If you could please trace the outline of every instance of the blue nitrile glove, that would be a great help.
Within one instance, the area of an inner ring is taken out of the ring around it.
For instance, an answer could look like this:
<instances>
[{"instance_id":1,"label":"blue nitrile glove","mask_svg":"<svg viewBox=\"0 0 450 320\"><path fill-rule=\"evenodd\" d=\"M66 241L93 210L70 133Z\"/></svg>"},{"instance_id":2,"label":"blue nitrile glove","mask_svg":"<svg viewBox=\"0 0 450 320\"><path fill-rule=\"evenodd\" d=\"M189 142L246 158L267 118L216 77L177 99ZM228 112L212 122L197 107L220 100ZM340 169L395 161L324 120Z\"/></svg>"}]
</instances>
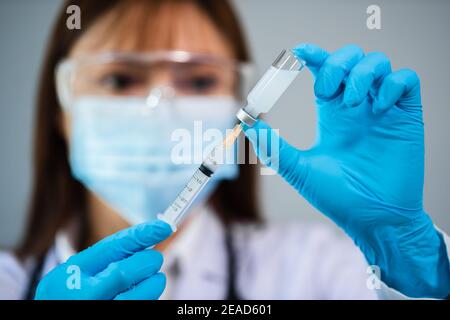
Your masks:
<instances>
[{"instance_id":1,"label":"blue nitrile glove","mask_svg":"<svg viewBox=\"0 0 450 320\"><path fill-rule=\"evenodd\" d=\"M41 280L37 288L36 299L55 299L59 300L72 299L130 299L134 300L159 298L165 287L165 275L159 272L163 259L162 255L157 251L147 248L167 238L172 232L168 224L159 220L137 225L121 231L106 238L83 251L70 257L68 261L56 267Z\"/></svg>"},{"instance_id":2,"label":"blue nitrile glove","mask_svg":"<svg viewBox=\"0 0 450 320\"><path fill-rule=\"evenodd\" d=\"M246 134L253 144L262 163L273 168L309 202L345 230L361 249L369 263L380 267L382 280L388 285L411 297L426 297L445 298L450 292L450 273L448 257L443 239L424 210L422 200L424 168L424 139L419 79L414 71L406 69L392 72L389 61L383 53L370 53L365 55L358 46L347 46L331 54L314 45L301 45L294 49L295 54L305 60L315 79L314 89L316 98L318 117L318 135L316 143L310 150L300 151L283 140L272 140L275 133L261 120L252 128L246 128ZM280 149L270 150L271 144L278 141Z\"/></svg>"}]
</instances>

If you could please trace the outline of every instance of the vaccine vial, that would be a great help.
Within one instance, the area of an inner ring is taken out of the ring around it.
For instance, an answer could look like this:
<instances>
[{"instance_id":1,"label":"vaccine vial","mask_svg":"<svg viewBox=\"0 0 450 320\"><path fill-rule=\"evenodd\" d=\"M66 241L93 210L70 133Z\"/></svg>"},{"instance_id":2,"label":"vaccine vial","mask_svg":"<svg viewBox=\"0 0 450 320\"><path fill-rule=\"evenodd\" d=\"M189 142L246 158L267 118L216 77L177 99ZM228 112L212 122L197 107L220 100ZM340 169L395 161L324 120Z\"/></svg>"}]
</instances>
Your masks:
<instances>
[{"instance_id":1,"label":"vaccine vial","mask_svg":"<svg viewBox=\"0 0 450 320\"><path fill-rule=\"evenodd\" d=\"M290 49L284 49L275 60L270 67L259 80L247 96L247 104L237 112L237 118L249 126L252 126L256 121L260 114L268 112L298 75L305 65L304 61L296 57Z\"/></svg>"}]
</instances>

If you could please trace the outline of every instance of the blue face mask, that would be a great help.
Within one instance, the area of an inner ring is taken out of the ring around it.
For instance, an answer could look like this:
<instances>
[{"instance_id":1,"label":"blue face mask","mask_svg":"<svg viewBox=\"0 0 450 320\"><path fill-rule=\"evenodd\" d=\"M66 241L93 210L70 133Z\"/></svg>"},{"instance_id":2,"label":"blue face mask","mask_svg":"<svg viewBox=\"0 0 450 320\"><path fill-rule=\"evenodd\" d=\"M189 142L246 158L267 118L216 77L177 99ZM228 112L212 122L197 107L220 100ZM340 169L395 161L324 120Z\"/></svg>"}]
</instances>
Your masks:
<instances>
[{"instance_id":1,"label":"blue face mask","mask_svg":"<svg viewBox=\"0 0 450 320\"><path fill-rule=\"evenodd\" d=\"M147 106L145 99L118 97L111 98L86 97L78 99L71 109L72 125L70 152L70 163L73 175L86 187L114 209L132 225L155 218L158 213L162 213L174 199L197 168L204 155L215 143L225 136L225 131L234 125L237 103L234 99L225 97L196 97L176 98L164 101L152 109ZM225 163L215 174L212 180L197 198L196 203L205 201L222 179L235 179L239 173L236 163ZM206 138L199 136L199 124ZM203 142L204 147L197 145L206 139L210 141ZM191 138L192 146L185 145Z\"/></svg>"}]
</instances>

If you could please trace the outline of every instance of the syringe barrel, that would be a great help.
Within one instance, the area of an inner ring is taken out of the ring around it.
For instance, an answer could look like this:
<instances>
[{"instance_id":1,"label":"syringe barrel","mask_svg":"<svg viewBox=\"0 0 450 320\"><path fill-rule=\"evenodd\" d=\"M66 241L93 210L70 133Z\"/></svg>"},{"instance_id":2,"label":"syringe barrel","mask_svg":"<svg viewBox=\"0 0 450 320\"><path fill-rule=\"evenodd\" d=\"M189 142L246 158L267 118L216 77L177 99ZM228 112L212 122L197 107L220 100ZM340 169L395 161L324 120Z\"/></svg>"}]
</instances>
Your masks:
<instances>
[{"instance_id":1,"label":"syringe barrel","mask_svg":"<svg viewBox=\"0 0 450 320\"><path fill-rule=\"evenodd\" d=\"M157 218L169 224L174 232L177 230L177 226L182 222L185 216L187 211L203 188L208 182L214 172L209 168L202 164L195 172L182 190L177 197L165 211L163 214L158 214Z\"/></svg>"},{"instance_id":2,"label":"syringe barrel","mask_svg":"<svg viewBox=\"0 0 450 320\"><path fill-rule=\"evenodd\" d=\"M251 127L260 115L260 114L268 112L298 75L305 65L304 61L295 56L291 49L283 49L270 67L256 84L247 96L247 103L237 114L237 118Z\"/></svg>"}]
</instances>

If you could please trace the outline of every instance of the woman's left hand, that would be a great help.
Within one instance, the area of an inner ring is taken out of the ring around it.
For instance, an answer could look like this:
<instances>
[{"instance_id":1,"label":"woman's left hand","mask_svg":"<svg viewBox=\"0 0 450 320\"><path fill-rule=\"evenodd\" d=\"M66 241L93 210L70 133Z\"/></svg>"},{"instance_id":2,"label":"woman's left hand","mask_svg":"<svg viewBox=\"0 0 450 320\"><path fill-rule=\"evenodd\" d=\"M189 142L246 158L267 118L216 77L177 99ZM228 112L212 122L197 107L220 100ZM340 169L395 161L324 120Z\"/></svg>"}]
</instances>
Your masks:
<instances>
[{"instance_id":1,"label":"woman's left hand","mask_svg":"<svg viewBox=\"0 0 450 320\"><path fill-rule=\"evenodd\" d=\"M414 71L407 69L392 71L389 59L382 53L376 52L365 55L361 48L353 45L344 47L331 54L314 45L301 45L293 51L303 59L315 78L314 88L318 115L318 139L314 147L306 151L301 151L278 139L266 124L260 121L253 128L246 128L246 135L257 148L256 152L263 163L273 168L307 200L346 231L362 250L370 264L379 265L383 282L410 296L445 297L450 291L450 273L448 259L443 240L437 232L428 216L423 210L422 199L424 168L424 142L421 99L419 78ZM259 139L264 134L272 135L267 139Z\"/></svg>"},{"instance_id":2,"label":"woman's left hand","mask_svg":"<svg viewBox=\"0 0 450 320\"><path fill-rule=\"evenodd\" d=\"M67 262L59 265L49 272L39 283L35 299L64 300L102 300L106 299L125 300L144 300L158 299L165 287L166 281L165 276L159 271L163 262L163 255L155 250L146 248L154 245L167 238L172 232L171 227L165 222L158 220L140 224L120 231L98 242L92 246L70 257Z\"/></svg>"}]
</instances>

